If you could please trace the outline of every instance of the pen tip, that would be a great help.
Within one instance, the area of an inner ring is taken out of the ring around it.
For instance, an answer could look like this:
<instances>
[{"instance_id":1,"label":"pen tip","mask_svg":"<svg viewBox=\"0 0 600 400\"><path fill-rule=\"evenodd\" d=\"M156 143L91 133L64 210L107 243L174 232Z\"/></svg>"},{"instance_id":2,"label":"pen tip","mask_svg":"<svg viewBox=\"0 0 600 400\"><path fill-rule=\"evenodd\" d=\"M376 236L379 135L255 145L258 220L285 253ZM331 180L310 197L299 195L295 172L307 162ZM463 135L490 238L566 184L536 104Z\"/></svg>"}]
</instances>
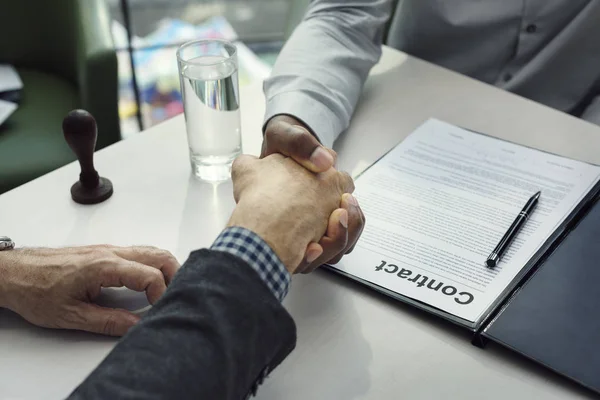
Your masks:
<instances>
[{"instance_id":1,"label":"pen tip","mask_svg":"<svg viewBox=\"0 0 600 400\"><path fill-rule=\"evenodd\" d=\"M534 198L539 199L540 195L541 195L541 191L538 191L534 196Z\"/></svg>"}]
</instances>

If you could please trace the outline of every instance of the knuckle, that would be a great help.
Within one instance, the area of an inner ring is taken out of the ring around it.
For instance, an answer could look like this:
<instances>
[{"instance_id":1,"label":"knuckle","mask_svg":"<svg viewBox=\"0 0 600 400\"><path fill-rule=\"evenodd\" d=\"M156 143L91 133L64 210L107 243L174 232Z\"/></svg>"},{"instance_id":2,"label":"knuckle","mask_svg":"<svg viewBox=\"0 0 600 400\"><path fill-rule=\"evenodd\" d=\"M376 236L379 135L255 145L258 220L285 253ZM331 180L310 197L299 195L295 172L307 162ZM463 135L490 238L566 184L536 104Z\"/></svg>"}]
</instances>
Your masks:
<instances>
[{"instance_id":1,"label":"knuckle","mask_svg":"<svg viewBox=\"0 0 600 400\"><path fill-rule=\"evenodd\" d=\"M354 180L351 177L347 172L341 171L343 172L339 172L341 186L344 191L350 193L354 192L355 188Z\"/></svg>"},{"instance_id":2,"label":"knuckle","mask_svg":"<svg viewBox=\"0 0 600 400\"><path fill-rule=\"evenodd\" d=\"M94 253L96 254L90 254L90 258L86 261L85 270L86 273L92 276L98 276L104 274L114 274L117 269L117 266L121 263L121 259L116 257L111 253Z\"/></svg>"},{"instance_id":3,"label":"knuckle","mask_svg":"<svg viewBox=\"0 0 600 400\"><path fill-rule=\"evenodd\" d=\"M106 318L106 319L103 325L102 331L104 335L107 335L111 336L115 334L116 332L117 325L117 321L115 317L111 315Z\"/></svg>"},{"instance_id":4,"label":"knuckle","mask_svg":"<svg viewBox=\"0 0 600 400\"><path fill-rule=\"evenodd\" d=\"M269 125L269 126L266 130L264 136L264 140L266 140L268 142L273 140L276 135L277 137L277 126L281 123L279 122Z\"/></svg>"},{"instance_id":5,"label":"knuckle","mask_svg":"<svg viewBox=\"0 0 600 400\"><path fill-rule=\"evenodd\" d=\"M160 270L156 269L152 269L148 270L148 278L151 283L158 283L164 280L164 276L162 272Z\"/></svg>"},{"instance_id":6,"label":"knuckle","mask_svg":"<svg viewBox=\"0 0 600 400\"><path fill-rule=\"evenodd\" d=\"M231 176L234 187L234 188L239 185L243 178L243 173L241 167L239 166L239 162L237 165L234 160L234 164L232 165Z\"/></svg>"},{"instance_id":7,"label":"knuckle","mask_svg":"<svg viewBox=\"0 0 600 400\"><path fill-rule=\"evenodd\" d=\"M106 280L110 282L121 282L121 275L119 269L116 264L110 263L105 263L105 267L97 270L96 275L101 276Z\"/></svg>"},{"instance_id":8,"label":"knuckle","mask_svg":"<svg viewBox=\"0 0 600 400\"><path fill-rule=\"evenodd\" d=\"M364 225L364 221L362 215L361 217L361 213L355 210L351 210L350 216L349 227L350 227L349 231L354 232L359 232L362 228Z\"/></svg>"},{"instance_id":9,"label":"knuckle","mask_svg":"<svg viewBox=\"0 0 600 400\"><path fill-rule=\"evenodd\" d=\"M177 261L176 257L169 251L167 250L161 250L161 255L167 263L176 263Z\"/></svg>"},{"instance_id":10,"label":"knuckle","mask_svg":"<svg viewBox=\"0 0 600 400\"><path fill-rule=\"evenodd\" d=\"M169 263L173 265L177 270L181 265L178 259L173 255L171 255L169 259Z\"/></svg>"},{"instance_id":11,"label":"knuckle","mask_svg":"<svg viewBox=\"0 0 600 400\"><path fill-rule=\"evenodd\" d=\"M170 252L164 249L153 246L148 246L144 249L151 255L158 258L165 259L171 256Z\"/></svg>"},{"instance_id":12,"label":"knuckle","mask_svg":"<svg viewBox=\"0 0 600 400\"><path fill-rule=\"evenodd\" d=\"M232 176L232 180L235 181L242 179L248 172L252 170L252 165L253 165L250 161L253 157L246 155L242 154L236 158L232 164L232 168L231 170Z\"/></svg>"},{"instance_id":13,"label":"knuckle","mask_svg":"<svg viewBox=\"0 0 600 400\"><path fill-rule=\"evenodd\" d=\"M232 164L232 170L231 168L232 178L234 180L238 177L241 172L241 165L240 156L239 156L235 158Z\"/></svg>"}]
</instances>

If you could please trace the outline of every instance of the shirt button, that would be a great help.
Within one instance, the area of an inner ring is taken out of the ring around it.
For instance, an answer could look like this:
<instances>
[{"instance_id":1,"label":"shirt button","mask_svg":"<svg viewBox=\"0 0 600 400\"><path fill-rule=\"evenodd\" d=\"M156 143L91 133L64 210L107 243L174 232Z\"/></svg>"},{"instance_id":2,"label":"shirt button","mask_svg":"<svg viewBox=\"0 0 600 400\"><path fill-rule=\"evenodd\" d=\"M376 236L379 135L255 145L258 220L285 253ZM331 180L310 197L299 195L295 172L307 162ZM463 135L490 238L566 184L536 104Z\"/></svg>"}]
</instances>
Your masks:
<instances>
[{"instance_id":1,"label":"shirt button","mask_svg":"<svg viewBox=\"0 0 600 400\"><path fill-rule=\"evenodd\" d=\"M526 27L526 32L529 33L535 33L537 30L537 26L535 24L531 24Z\"/></svg>"},{"instance_id":2,"label":"shirt button","mask_svg":"<svg viewBox=\"0 0 600 400\"><path fill-rule=\"evenodd\" d=\"M508 73L507 73L503 76L503 80L506 82L510 81L513 77L512 74Z\"/></svg>"}]
</instances>

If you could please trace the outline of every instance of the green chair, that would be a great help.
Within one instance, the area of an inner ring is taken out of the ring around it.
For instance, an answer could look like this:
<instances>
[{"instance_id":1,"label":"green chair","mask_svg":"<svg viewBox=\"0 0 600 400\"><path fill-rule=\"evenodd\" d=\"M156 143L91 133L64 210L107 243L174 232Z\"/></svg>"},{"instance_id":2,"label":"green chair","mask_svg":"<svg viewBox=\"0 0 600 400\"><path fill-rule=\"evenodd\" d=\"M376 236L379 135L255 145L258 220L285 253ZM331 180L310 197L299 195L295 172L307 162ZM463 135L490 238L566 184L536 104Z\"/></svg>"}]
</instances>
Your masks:
<instances>
[{"instance_id":1,"label":"green chair","mask_svg":"<svg viewBox=\"0 0 600 400\"><path fill-rule=\"evenodd\" d=\"M97 150L121 140L118 111L118 75L117 60L110 31L110 17L104 0L0 0L0 63L8 63L16 66L24 85L21 103L18 109L0 128L0 194L66 164L76 159L64 140L61 127L63 119L71 109L82 108L93 114L98 124Z\"/></svg>"}]
</instances>

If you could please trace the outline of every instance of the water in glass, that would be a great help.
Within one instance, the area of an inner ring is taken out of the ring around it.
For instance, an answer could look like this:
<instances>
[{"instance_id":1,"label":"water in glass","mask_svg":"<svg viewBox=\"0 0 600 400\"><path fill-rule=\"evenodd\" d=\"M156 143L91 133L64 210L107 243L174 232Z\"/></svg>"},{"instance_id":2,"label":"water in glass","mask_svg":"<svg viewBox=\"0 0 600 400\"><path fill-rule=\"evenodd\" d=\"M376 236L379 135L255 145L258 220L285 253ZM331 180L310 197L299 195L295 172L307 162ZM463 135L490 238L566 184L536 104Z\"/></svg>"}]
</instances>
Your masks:
<instances>
[{"instance_id":1,"label":"water in glass","mask_svg":"<svg viewBox=\"0 0 600 400\"><path fill-rule=\"evenodd\" d=\"M238 72L235 60L217 56L200 56L197 64L193 58L181 69L182 92L190 153L190 157L195 174L202 179L214 181L228 179L232 162L241 152L240 112L239 103Z\"/></svg>"}]
</instances>

